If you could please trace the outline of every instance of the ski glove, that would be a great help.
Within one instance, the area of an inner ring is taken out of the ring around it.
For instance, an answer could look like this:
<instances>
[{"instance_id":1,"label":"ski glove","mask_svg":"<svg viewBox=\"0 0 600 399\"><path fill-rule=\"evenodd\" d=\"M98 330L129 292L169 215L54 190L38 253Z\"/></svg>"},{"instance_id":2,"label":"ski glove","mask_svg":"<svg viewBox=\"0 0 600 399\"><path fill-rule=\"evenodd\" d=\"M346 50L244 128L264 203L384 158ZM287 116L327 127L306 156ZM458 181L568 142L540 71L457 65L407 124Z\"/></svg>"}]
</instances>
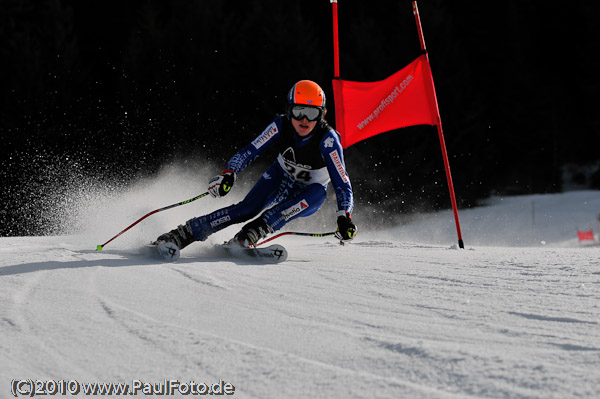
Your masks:
<instances>
[{"instance_id":1,"label":"ski glove","mask_svg":"<svg viewBox=\"0 0 600 399\"><path fill-rule=\"evenodd\" d=\"M231 189L236 179L236 176L234 171L230 169L224 169L219 175L212 178L209 182L208 188L208 192L215 198L225 196Z\"/></svg>"},{"instance_id":2,"label":"ski glove","mask_svg":"<svg viewBox=\"0 0 600 399\"><path fill-rule=\"evenodd\" d=\"M344 211L339 211L337 221L338 229L335 235L338 239L343 240L352 240L355 236L357 231L357 227L351 220L351 216L348 212Z\"/></svg>"}]
</instances>

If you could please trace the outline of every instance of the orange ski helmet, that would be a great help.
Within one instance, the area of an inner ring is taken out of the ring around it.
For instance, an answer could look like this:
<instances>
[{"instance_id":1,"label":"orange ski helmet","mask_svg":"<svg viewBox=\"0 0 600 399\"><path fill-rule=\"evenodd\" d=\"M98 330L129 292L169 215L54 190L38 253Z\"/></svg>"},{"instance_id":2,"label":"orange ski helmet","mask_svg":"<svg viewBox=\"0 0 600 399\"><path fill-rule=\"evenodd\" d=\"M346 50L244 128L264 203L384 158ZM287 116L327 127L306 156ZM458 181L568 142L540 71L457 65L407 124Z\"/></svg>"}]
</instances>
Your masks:
<instances>
[{"instance_id":1,"label":"orange ski helmet","mask_svg":"<svg viewBox=\"0 0 600 399\"><path fill-rule=\"evenodd\" d=\"M317 83L309 80L301 80L292 86L288 94L288 105L302 104L322 108L320 109L325 109L326 101L325 93Z\"/></svg>"}]
</instances>

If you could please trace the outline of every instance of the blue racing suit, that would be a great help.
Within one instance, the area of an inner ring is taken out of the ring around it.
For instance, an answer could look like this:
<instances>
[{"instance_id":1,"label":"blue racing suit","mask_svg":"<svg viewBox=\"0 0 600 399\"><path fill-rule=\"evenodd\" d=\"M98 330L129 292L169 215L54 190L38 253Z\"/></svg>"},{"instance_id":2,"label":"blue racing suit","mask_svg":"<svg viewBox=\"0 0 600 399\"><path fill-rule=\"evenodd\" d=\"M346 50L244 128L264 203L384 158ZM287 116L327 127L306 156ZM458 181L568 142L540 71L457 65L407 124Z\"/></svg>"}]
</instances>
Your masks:
<instances>
[{"instance_id":1,"label":"blue racing suit","mask_svg":"<svg viewBox=\"0 0 600 399\"><path fill-rule=\"evenodd\" d=\"M299 217L306 217L316 212L325 201L327 184L332 181L337 200L338 212L351 214L353 209L353 192L345 166L342 147L338 133L324 121L320 121L308 136L300 137L296 132L288 116L283 114L276 117L257 138L234 155L228 162L225 169L232 169L236 174L242 171L253 161L268 148L275 147L279 153L275 162L271 165L241 202L188 221L195 239L202 242L210 235L233 224L241 223L252 219L264 210L261 216L274 231L281 229L286 223Z\"/></svg>"}]
</instances>

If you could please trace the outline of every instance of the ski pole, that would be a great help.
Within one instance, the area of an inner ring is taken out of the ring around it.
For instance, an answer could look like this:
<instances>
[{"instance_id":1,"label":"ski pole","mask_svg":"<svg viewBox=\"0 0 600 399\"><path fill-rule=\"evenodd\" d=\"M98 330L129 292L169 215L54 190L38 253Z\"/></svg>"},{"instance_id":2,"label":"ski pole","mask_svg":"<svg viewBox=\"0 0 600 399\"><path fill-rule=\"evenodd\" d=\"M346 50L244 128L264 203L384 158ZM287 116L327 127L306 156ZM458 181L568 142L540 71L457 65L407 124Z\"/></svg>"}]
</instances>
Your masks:
<instances>
[{"instance_id":1,"label":"ski pole","mask_svg":"<svg viewBox=\"0 0 600 399\"><path fill-rule=\"evenodd\" d=\"M259 243L256 244L256 246L259 246L264 244L277 238L287 235L307 236L314 237L322 237L331 236L336 234L335 230L334 232L320 233L316 233L294 232L286 232L280 233Z\"/></svg>"},{"instance_id":2,"label":"ski pole","mask_svg":"<svg viewBox=\"0 0 600 399\"><path fill-rule=\"evenodd\" d=\"M103 247L140 222L151 215L156 213L189 203L201 198L209 194L209 191L204 193L190 199L174 204L161 208L155 210L148 213L133 223L113 237L102 245L97 245L97 251L102 251Z\"/></svg>"}]
</instances>

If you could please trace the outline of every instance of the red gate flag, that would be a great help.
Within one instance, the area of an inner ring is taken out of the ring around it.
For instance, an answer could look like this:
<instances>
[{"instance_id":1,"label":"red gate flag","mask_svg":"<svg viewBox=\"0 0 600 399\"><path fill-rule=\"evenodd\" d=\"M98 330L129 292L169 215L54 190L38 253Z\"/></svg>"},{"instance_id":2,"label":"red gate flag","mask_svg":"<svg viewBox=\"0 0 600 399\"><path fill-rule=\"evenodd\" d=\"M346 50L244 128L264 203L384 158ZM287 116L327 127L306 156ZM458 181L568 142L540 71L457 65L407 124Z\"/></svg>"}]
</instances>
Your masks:
<instances>
[{"instance_id":1,"label":"red gate flag","mask_svg":"<svg viewBox=\"0 0 600 399\"><path fill-rule=\"evenodd\" d=\"M457 206L442 126L438 108L436 95L416 0L412 3L421 49L423 54L410 64L385 80L376 82L354 82L341 80L339 70L339 57L337 0L330 0L332 4L334 48L334 79L332 84L334 93L336 117L336 130L341 133L342 144L344 148L380 133L409 126L428 124L437 126L437 128L457 231L459 248L464 248L458 215Z\"/></svg>"},{"instance_id":2,"label":"red gate flag","mask_svg":"<svg viewBox=\"0 0 600 399\"><path fill-rule=\"evenodd\" d=\"M387 131L415 125L436 125L439 121L429 63L426 55L422 55L407 66L384 80L375 82L358 82L333 79L333 87L335 99L336 127L342 136L342 146L346 148L357 142Z\"/></svg>"},{"instance_id":3,"label":"red gate flag","mask_svg":"<svg viewBox=\"0 0 600 399\"><path fill-rule=\"evenodd\" d=\"M595 240L593 230L585 231L579 231L578 229L578 235L579 241L585 241L589 240L593 241Z\"/></svg>"}]
</instances>

